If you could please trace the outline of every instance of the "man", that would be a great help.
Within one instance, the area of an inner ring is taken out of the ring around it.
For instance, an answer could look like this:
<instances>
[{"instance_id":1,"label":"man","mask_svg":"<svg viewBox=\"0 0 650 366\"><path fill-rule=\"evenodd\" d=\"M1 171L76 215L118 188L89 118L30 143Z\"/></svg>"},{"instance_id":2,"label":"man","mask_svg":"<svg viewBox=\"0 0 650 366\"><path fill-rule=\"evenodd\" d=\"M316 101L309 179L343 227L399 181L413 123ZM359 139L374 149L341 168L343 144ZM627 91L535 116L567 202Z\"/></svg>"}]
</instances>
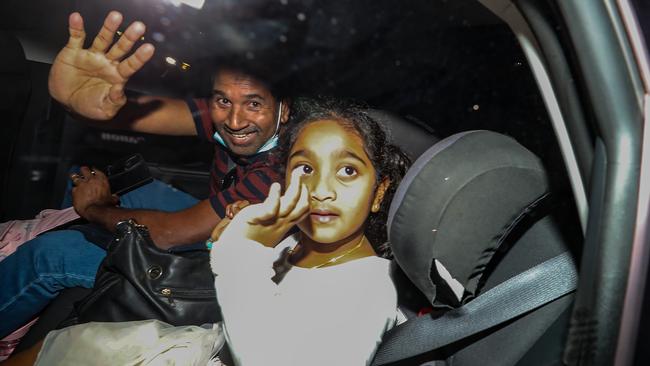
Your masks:
<instances>
[{"instance_id":1,"label":"man","mask_svg":"<svg viewBox=\"0 0 650 366\"><path fill-rule=\"evenodd\" d=\"M164 249L206 240L215 226L224 218L226 205L241 200L259 202L265 198L271 183L280 179L282 174L269 158L269 151L274 148L282 126L289 118L288 102L274 95L265 83L240 71L224 69L215 74L211 100L181 100L148 97L128 102L123 89L129 78L153 56L154 46L146 43L128 56L135 43L144 34L145 26L139 22L132 23L114 45L112 39L122 21L122 15L113 10L106 18L102 28L89 49L82 48L85 36L82 17L76 12L69 16L70 39L53 63L49 79L49 88L52 96L78 116L91 121L142 132L172 135L196 135L200 138L217 142L210 180L210 197L202 202L157 182L129 193L118 200L111 194L106 175L86 167L71 176L74 187L72 191L73 205L80 216L113 231L117 222L132 218L147 227L156 245ZM75 286L92 287L97 267L105 255L103 250L87 241L81 233L73 230L61 230L44 234L24 244L0 265L0 339L35 316L61 289Z\"/></svg>"}]
</instances>

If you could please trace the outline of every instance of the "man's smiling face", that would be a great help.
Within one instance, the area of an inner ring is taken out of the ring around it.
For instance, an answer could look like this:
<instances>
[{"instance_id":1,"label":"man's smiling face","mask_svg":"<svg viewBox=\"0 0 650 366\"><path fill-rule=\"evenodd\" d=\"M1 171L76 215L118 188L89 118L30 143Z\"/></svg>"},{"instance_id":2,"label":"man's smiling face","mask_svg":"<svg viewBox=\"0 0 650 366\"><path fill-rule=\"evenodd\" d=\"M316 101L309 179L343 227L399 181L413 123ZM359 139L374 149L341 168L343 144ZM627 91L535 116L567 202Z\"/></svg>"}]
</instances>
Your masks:
<instances>
[{"instance_id":1,"label":"man's smiling face","mask_svg":"<svg viewBox=\"0 0 650 366\"><path fill-rule=\"evenodd\" d=\"M227 146L234 154L244 156L253 155L274 135L278 121L279 103L265 84L251 76L236 71L222 70L216 75L213 87L210 111L213 124ZM285 123L288 118L288 109L284 103L280 117L280 123Z\"/></svg>"}]
</instances>

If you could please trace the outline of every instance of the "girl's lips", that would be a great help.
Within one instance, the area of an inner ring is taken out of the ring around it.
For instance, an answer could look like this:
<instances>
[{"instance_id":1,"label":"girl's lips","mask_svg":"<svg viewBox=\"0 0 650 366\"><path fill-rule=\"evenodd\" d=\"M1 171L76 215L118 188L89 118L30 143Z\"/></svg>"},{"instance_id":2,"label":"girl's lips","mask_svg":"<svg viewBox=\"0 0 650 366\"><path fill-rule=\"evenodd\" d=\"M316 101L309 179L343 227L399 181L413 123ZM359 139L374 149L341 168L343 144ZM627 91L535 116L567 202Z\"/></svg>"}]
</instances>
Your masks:
<instances>
[{"instance_id":1,"label":"girl's lips","mask_svg":"<svg viewBox=\"0 0 650 366\"><path fill-rule=\"evenodd\" d=\"M310 216L311 220L320 223L329 223L338 218L338 215L333 213L329 211L325 211L315 210L310 213Z\"/></svg>"}]
</instances>

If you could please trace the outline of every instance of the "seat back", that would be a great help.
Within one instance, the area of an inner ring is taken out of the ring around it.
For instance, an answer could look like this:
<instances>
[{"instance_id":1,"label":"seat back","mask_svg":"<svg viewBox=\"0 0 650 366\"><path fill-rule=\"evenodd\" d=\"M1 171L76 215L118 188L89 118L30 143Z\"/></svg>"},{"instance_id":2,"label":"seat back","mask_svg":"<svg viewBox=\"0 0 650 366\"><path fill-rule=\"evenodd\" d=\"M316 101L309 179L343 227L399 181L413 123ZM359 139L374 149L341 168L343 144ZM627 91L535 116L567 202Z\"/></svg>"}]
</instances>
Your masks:
<instances>
[{"instance_id":1,"label":"seat back","mask_svg":"<svg viewBox=\"0 0 650 366\"><path fill-rule=\"evenodd\" d=\"M31 90L30 71L22 45L14 35L7 31L0 31L0 48L2 52L0 59L0 117L2 134L0 134L0 175L0 201L4 204L0 204L0 222L11 218L9 199L9 180L12 175L11 171L15 145L22 126Z\"/></svg>"},{"instance_id":2,"label":"seat back","mask_svg":"<svg viewBox=\"0 0 650 366\"><path fill-rule=\"evenodd\" d=\"M446 138L428 150L415 162L398 188L389 213L389 237L396 262L434 310L441 313L469 302L494 286L568 249L572 241L578 244L581 240L572 226L573 222L561 221L557 216L571 211L561 207L549 192L549 186L543 165L537 157L511 138L489 131L469 131ZM511 321L444 347L398 363L417 364L433 360L444 362L453 359L453 365L514 365L530 358L550 363L560 359L567 318L563 317L572 301L569 295ZM443 337L446 329L431 329L431 337ZM536 354L541 348L543 357Z\"/></svg>"},{"instance_id":3,"label":"seat back","mask_svg":"<svg viewBox=\"0 0 650 366\"><path fill-rule=\"evenodd\" d=\"M395 114L388 111L376 109L368 109L367 112L370 117L379 122L387 133L391 142L401 148L412 160L416 159L424 152L437 142L439 141L439 138L422 126L407 120Z\"/></svg>"}]
</instances>

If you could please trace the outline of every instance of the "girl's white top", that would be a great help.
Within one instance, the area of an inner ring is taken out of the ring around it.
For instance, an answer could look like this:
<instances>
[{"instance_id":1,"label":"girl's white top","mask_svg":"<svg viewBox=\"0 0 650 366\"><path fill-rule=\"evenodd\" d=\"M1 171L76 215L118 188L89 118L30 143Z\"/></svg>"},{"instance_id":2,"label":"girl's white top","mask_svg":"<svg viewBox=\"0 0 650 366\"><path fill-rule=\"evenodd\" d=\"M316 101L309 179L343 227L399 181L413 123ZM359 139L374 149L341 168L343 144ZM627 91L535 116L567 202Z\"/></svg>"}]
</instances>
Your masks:
<instances>
[{"instance_id":1,"label":"girl's white top","mask_svg":"<svg viewBox=\"0 0 650 366\"><path fill-rule=\"evenodd\" d=\"M286 249L295 245L295 237L288 237L275 248L268 248L254 241L247 240L215 242L211 252L211 265L214 273L217 296L222 312L226 337L236 363L244 366L267 365L365 365L370 363L385 331L392 327L396 320L397 294L390 275L389 260L377 257L368 257L333 266L314 269L307 269L290 265L281 281L277 285L272 279L276 273L272 264L279 260L286 264Z\"/></svg>"}]
</instances>

